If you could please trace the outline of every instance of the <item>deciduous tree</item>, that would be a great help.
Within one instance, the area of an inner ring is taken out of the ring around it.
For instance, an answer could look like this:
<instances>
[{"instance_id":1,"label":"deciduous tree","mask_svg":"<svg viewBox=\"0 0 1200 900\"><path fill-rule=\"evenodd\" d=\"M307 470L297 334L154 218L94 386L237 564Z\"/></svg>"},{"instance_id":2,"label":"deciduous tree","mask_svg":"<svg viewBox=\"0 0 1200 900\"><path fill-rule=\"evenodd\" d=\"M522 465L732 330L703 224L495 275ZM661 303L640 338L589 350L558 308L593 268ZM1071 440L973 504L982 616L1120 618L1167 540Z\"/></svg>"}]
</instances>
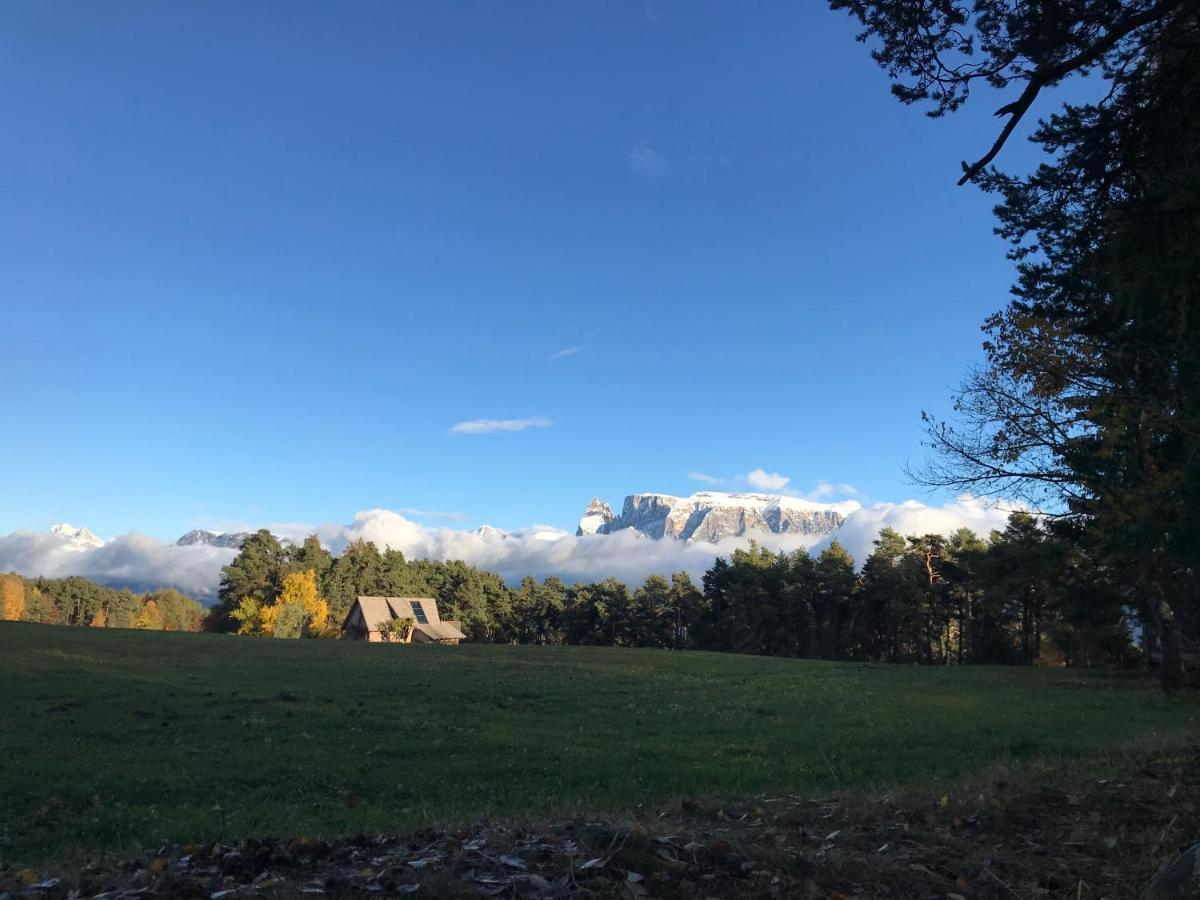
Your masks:
<instances>
[{"instance_id":1,"label":"deciduous tree","mask_svg":"<svg viewBox=\"0 0 1200 900\"><path fill-rule=\"evenodd\" d=\"M25 597L25 587L22 579L17 574L2 574L0 578L0 620L19 621L24 617L26 608Z\"/></svg>"}]
</instances>

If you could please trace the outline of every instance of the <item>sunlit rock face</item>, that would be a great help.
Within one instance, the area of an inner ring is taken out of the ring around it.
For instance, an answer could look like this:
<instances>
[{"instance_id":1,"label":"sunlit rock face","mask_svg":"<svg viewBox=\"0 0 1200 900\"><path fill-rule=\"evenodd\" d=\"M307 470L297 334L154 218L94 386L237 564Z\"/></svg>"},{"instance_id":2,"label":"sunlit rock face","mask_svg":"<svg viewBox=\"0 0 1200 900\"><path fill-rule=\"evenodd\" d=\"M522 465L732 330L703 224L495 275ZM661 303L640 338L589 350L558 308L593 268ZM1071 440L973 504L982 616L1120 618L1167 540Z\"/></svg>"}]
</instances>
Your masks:
<instances>
[{"instance_id":1,"label":"sunlit rock face","mask_svg":"<svg viewBox=\"0 0 1200 900\"><path fill-rule=\"evenodd\" d=\"M620 515L613 515L608 505L599 499L593 499L580 521L577 534L607 534L624 529L632 529L650 538L715 542L723 538L757 532L821 535L832 533L840 527L849 511L847 504L822 504L787 496L751 493L700 492L684 498L658 493L639 493L626 496Z\"/></svg>"},{"instance_id":2,"label":"sunlit rock face","mask_svg":"<svg viewBox=\"0 0 1200 900\"><path fill-rule=\"evenodd\" d=\"M611 509L607 503L598 498L593 498L579 522L576 535L594 534L599 533L611 523L615 517Z\"/></svg>"}]
</instances>

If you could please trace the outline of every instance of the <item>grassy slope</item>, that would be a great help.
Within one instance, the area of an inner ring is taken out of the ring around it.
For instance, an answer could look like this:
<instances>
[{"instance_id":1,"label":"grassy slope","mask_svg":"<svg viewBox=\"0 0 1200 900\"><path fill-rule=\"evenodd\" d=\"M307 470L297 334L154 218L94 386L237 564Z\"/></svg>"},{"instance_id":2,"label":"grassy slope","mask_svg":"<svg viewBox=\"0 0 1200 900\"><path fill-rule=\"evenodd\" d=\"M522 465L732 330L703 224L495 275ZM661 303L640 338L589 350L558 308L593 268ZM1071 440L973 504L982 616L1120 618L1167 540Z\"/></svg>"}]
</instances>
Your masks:
<instances>
[{"instance_id":1,"label":"grassy slope","mask_svg":"<svg viewBox=\"0 0 1200 900\"><path fill-rule=\"evenodd\" d=\"M1111 675L993 668L933 669L824 663L727 655L611 649L468 646L453 648L255 640L217 636L92 630L0 623L0 860L30 862L101 849L132 851L161 842L268 834L324 834L398 830L483 816L610 810L673 796L900 782L961 774L994 759L1045 756L1094 757L1126 742L1194 738L1199 710L1193 699L1167 700L1146 681Z\"/></svg>"}]
</instances>

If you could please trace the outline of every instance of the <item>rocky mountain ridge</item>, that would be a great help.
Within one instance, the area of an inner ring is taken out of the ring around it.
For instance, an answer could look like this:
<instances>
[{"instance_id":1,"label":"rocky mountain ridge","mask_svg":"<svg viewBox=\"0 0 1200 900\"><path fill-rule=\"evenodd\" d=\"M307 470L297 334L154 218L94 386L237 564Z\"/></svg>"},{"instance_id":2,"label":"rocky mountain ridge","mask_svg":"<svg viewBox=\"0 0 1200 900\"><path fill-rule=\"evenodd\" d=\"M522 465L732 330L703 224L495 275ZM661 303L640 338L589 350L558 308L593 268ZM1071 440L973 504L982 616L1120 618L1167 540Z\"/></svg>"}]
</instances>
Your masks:
<instances>
[{"instance_id":1,"label":"rocky mountain ridge","mask_svg":"<svg viewBox=\"0 0 1200 900\"><path fill-rule=\"evenodd\" d=\"M175 543L179 546L202 545L233 549L240 549L245 540L249 536L249 532L241 532L227 533L215 532L204 529L193 529L180 537Z\"/></svg>"},{"instance_id":2,"label":"rocky mountain ridge","mask_svg":"<svg viewBox=\"0 0 1200 900\"><path fill-rule=\"evenodd\" d=\"M721 539L757 531L779 534L790 533L821 536L835 532L858 504L852 502L824 504L789 496L754 493L726 493L709 491L681 497L657 493L639 493L626 496L620 515L614 515L606 502L594 497L581 519L576 534L607 534L630 528L649 538L715 542Z\"/></svg>"}]
</instances>

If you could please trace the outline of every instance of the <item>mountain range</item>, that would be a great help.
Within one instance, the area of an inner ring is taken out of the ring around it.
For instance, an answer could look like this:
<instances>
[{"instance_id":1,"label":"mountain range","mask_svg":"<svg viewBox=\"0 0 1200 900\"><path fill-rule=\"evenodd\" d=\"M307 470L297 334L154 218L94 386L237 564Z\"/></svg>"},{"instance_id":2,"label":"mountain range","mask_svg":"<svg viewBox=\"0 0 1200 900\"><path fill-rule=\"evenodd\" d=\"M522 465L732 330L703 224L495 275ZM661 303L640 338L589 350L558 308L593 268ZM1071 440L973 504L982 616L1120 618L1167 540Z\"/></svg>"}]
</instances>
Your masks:
<instances>
[{"instance_id":1,"label":"mountain range","mask_svg":"<svg viewBox=\"0 0 1200 900\"><path fill-rule=\"evenodd\" d=\"M180 546L199 545L205 545L223 548L240 549L243 543L250 533L246 532L223 533L200 529L194 529L181 536L175 543Z\"/></svg>"},{"instance_id":2,"label":"mountain range","mask_svg":"<svg viewBox=\"0 0 1200 900\"><path fill-rule=\"evenodd\" d=\"M848 514L860 506L854 501L826 504L789 496L754 493L730 493L706 491L683 497L657 493L639 493L626 496L620 514L614 514L610 506L599 498L594 497L578 523L577 535L608 534L629 528L649 538L715 542L725 538L757 531L779 534L788 533L820 536L834 532L841 526Z\"/></svg>"},{"instance_id":3,"label":"mountain range","mask_svg":"<svg viewBox=\"0 0 1200 900\"><path fill-rule=\"evenodd\" d=\"M860 507L856 502L821 503L790 496L758 493L730 493L706 491L682 497L659 493L637 493L626 496L619 515L601 498L593 498L578 523L576 536L610 534L628 529L651 539L712 542L756 532L821 536L838 531L849 513ZM174 541L177 546L207 546L225 549L240 549L250 532L219 532L195 528ZM60 523L51 526L50 531L72 549L84 550L102 547L106 542L86 528ZM501 541L516 537L556 540L568 533L540 526L511 533L485 524L473 532L486 541Z\"/></svg>"}]
</instances>

